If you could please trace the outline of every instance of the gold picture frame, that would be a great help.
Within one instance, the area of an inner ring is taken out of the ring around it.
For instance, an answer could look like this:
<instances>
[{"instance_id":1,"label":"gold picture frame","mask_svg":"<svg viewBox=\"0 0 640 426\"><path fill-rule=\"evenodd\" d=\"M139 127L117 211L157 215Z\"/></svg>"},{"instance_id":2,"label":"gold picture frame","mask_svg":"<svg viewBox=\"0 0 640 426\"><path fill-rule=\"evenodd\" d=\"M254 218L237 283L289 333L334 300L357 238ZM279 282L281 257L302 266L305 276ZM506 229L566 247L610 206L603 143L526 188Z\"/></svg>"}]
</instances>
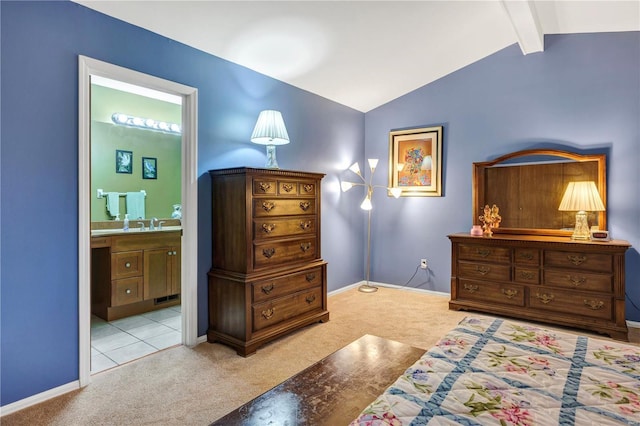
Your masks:
<instances>
[{"instance_id":1,"label":"gold picture frame","mask_svg":"<svg viewBox=\"0 0 640 426\"><path fill-rule=\"evenodd\" d=\"M389 188L401 188L401 196L413 197L418 196L442 196L442 146L443 126L434 126L401 130L391 131L389 135Z\"/></svg>"}]
</instances>

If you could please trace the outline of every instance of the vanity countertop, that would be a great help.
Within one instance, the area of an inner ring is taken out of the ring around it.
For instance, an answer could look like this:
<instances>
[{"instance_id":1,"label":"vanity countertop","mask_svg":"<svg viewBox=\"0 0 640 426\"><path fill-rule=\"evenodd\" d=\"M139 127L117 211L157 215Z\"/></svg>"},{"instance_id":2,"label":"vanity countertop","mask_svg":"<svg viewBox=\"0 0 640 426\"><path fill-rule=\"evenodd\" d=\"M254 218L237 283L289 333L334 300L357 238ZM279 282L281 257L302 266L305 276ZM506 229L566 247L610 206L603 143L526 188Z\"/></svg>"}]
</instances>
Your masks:
<instances>
[{"instance_id":1,"label":"vanity countertop","mask_svg":"<svg viewBox=\"0 0 640 426\"><path fill-rule=\"evenodd\" d=\"M99 237L115 235L146 234L154 233L173 232L182 231L182 226L163 226L162 229L158 229L150 230L147 228L143 231L138 228L131 228L126 231L122 229L91 229L91 237Z\"/></svg>"}]
</instances>

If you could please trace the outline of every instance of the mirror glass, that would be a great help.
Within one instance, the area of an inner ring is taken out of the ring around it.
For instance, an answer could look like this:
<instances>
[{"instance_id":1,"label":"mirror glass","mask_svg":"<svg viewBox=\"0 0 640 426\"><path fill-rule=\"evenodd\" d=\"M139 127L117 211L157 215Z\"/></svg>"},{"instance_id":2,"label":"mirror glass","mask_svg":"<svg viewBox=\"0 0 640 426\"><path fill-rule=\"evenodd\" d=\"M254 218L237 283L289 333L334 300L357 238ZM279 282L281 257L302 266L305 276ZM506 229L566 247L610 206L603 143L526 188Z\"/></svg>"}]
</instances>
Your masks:
<instances>
[{"instance_id":1,"label":"mirror glass","mask_svg":"<svg viewBox=\"0 0 640 426\"><path fill-rule=\"evenodd\" d=\"M496 205L499 209L501 220L499 228L492 229L494 233L504 233L546 235L572 235L576 212L559 211L558 208L569 182L582 181L594 181L606 208L606 154L583 155L557 150L527 150L508 154L489 162L473 163L473 224L481 225L479 218L485 205ZM600 229L606 230L606 211L604 212L587 212L589 226L596 226Z\"/></svg>"}]
</instances>

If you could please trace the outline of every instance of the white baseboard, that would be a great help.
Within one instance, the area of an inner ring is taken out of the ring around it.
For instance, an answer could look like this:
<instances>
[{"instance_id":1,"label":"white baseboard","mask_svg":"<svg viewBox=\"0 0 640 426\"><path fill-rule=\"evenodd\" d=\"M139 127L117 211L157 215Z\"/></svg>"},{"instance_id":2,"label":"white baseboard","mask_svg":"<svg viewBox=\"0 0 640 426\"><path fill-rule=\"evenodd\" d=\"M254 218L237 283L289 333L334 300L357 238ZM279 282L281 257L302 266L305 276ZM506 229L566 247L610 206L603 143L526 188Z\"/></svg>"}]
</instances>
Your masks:
<instances>
[{"instance_id":1,"label":"white baseboard","mask_svg":"<svg viewBox=\"0 0 640 426\"><path fill-rule=\"evenodd\" d=\"M431 290L422 289L411 287L385 283L376 282L370 281L369 284L378 287L384 287L416 292L449 298L451 293L440 292ZM328 297L351 289L366 284L366 281L363 281L352 284L338 289L330 292L328 292Z\"/></svg>"},{"instance_id":2,"label":"white baseboard","mask_svg":"<svg viewBox=\"0 0 640 426\"><path fill-rule=\"evenodd\" d=\"M627 327L630 328L640 329L640 322L633 321L629 320L626 320Z\"/></svg>"},{"instance_id":3,"label":"white baseboard","mask_svg":"<svg viewBox=\"0 0 640 426\"><path fill-rule=\"evenodd\" d=\"M0 407L0 416L8 415L23 409L37 404L62 395L80 388L80 384L79 380L75 381L23 399Z\"/></svg>"}]
</instances>

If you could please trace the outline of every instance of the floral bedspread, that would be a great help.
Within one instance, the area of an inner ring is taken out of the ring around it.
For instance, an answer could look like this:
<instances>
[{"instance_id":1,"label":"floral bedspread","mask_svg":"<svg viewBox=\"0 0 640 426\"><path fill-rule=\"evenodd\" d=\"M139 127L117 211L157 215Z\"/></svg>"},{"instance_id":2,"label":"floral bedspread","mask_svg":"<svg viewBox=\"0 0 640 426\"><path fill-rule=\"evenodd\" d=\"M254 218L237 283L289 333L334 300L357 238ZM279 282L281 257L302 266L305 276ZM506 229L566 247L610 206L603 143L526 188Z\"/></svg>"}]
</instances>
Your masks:
<instances>
[{"instance_id":1,"label":"floral bedspread","mask_svg":"<svg viewBox=\"0 0 640 426\"><path fill-rule=\"evenodd\" d=\"M640 425L640 347L626 344L581 336L493 318L467 317L427 352L354 420L351 425L564 425Z\"/></svg>"}]
</instances>

